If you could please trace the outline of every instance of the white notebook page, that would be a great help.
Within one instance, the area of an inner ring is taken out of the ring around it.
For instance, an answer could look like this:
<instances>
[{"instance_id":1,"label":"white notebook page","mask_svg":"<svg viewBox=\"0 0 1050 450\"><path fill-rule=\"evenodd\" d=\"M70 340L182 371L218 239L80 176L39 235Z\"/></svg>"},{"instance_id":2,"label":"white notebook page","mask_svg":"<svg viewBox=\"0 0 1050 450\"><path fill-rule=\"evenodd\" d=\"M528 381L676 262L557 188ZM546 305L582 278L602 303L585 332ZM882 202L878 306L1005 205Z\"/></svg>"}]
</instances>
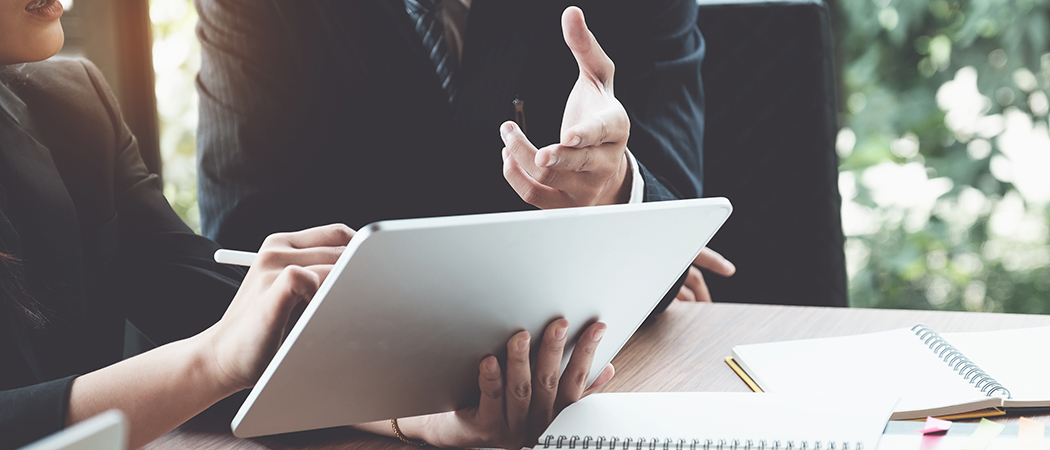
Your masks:
<instances>
[{"instance_id":1,"label":"white notebook page","mask_svg":"<svg viewBox=\"0 0 1050 450\"><path fill-rule=\"evenodd\" d=\"M607 441L617 436L621 442L627 438L677 442L681 439L713 440L768 441L794 441L796 447L802 442L836 442L836 448L840 448L842 442L849 442L852 449L858 441L868 449L874 450L897 400L897 396L871 395L858 396L842 395L824 397L808 395L732 392L679 392L675 393L604 393L591 395L565 409L555 420L544 434L553 436L604 437ZM539 448L545 440L541 438Z\"/></svg>"},{"instance_id":2,"label":"white notebook page","mask_svg":"<svg viewBox=\"0 0 1050 450\"><path fill-rule=\"evenodd\" d=\"M1046 349L1050 342L1050 327L1032 328L979 332L943 333L941 336L987 373L1011 391L1013 403L1028 402L1028 405L1008 403L1008 406L1043 406L1050 405L1050 352Z\"/></svg>"},{"instance_id":3,"label":"white notebook page","mask_svg":"<svg viewBox=\"0 0 1050 450\"><path fill-rule=\"evenodd\" d=\"M850 336L801 340L737 346L732 350L736 360L765 392L795 392L840 393L882 391L901 395L896 411L920 411L952 405L988 401L988 397L970 385L943 362L908 328Z\"/></svg>"}]
</instances>

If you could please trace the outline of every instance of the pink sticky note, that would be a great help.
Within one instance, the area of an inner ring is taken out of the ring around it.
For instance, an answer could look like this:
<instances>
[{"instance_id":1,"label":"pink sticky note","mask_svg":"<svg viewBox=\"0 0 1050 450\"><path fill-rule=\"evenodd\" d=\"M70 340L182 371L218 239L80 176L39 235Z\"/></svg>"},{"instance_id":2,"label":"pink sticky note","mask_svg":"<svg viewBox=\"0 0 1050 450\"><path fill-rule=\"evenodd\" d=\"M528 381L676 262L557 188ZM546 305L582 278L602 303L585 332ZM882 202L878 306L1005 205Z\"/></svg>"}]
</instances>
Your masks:
<instances>
[{"instance_id":1,"label":"pink sticky note","mask_svg":"<svg viewBox=\"0 0 1050 450\"><path fill-rule=\"evenodd\" d=\"M939 433L948 431L951 426L952 422L950 421L939 419L932 417L927 417L924 428L918 432L924 434Z\"/></svg>"},{"instance_id":2,"label":"pink sticky note","mask_svg":"<svg viewBox=\"0 0 1050 450\"><path fill-rule=\"evenodd\" d=\"M1044 431L1045 427L1042 423L1026 418L1020 418L1018 438L1020 450L1038 450L1043 448Z\"/></svg>"}]
</instances>

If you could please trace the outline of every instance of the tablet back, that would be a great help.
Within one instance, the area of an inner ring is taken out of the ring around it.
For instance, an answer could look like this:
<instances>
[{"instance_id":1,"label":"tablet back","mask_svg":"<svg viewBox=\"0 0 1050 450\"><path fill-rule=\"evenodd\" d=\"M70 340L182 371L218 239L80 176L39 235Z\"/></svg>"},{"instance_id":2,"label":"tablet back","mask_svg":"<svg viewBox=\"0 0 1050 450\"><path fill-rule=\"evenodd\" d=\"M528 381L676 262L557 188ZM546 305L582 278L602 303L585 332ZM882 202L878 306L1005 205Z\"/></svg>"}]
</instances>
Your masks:
<instances>
[{"instance_id":1,"label":"tablet back","mask_svg":"<svg viewBox=\"0 0 1050 450\"><path fill-rule=\"evenodd\" d=\"M109 410L22 448L21 450L123 450L127 449L128 431L128 424L123 414L118 410Z\"/></svg>"},{"instance_id":2,"label":"tablet back","mask_svg":"<svg viewBox=\"0 0 1050 450\"><path fill-rule=\"evenodd\" d=\"M589 324L600 319L609 326L594 358L591 382L610 361L727 218L733 208L724 197L651 203L377 222L358 231L231 423L235 436L250 437L455 410L477 401L478 362L489 354L503 355L508 337L523 329L538 337L549 322L561 316L569 320L574 339Z\"/></svg>"}]
</instances>

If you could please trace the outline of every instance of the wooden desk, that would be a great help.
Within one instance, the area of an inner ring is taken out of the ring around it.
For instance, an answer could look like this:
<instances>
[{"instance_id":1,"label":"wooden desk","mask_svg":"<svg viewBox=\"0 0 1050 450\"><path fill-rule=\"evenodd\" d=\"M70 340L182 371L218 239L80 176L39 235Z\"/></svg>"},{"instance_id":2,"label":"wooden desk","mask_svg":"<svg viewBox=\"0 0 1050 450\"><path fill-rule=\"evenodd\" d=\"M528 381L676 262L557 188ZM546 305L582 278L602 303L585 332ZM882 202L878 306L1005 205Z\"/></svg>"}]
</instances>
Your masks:
<instances>
[{"instance_id":1,"label":"wooden desk","mask_svg":"<svg viewBox=\"0 0 1050 450\"><path fill-rule=\"evenodd\" d=\"M726 304L693 304L677 303L655 319L643 325L614 360L618 375L601 390L610 392L619 391L748 391L747 387L723 361L734 345L792 339L846 335L912 326L922 322L942 332L959 331L976 331L1050 325L1050 316L924 311L878 310ZM249 440L235 439L229 431L230 418L240 403L228 401L204 413L150 445L151 449L199 448L220 449L417 449L394 440L343 429L322 430ZM1050 425L1050 414L1035 418ZM997 421L1009 422L1017 419L1005 418Z\"/></svg>"}]
</instances>

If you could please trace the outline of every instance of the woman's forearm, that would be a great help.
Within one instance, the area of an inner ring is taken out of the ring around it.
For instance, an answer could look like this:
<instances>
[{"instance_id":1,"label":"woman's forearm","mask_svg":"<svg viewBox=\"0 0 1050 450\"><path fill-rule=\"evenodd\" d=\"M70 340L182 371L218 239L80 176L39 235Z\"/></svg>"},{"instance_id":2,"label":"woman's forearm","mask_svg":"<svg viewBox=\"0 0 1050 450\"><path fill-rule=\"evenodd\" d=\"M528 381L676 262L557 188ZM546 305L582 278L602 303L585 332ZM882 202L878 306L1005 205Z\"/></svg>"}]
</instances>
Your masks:
<instances>
[{"instance_id":1,"label":"woman's forearm","mask_svg":"<svg viewBox=\"0 0 1050 450\"><path fill-rule=\"evenodd\" d=\"M353 235L353 229L337 224L291 233L277 233L268 238L221 320L196 336L167 345L78 378L73 382L66 422L71 424L112 408L122 410L129 419L131 429L130 444L136 447L144 445L174 428L223 398L255 384L279 347L292 310L302 302L311 299Z\"/></svg>"},{"instance_id":2,"label":"woman's forearm","mask_svg":"<svg viewBox=\"0 0 1050 450\"><path fill-rule=\"evenodd\" d=\"M207 332L200 335L172 343L77 378L72 385L66 422L68 426L109 409L119 409L125 414L130 426L130 444L132 448L138 448L161 436L223 398L235 392L238 388L225 385L214 371L214 365L207 350Z\"/></svg>"}]
</instances>

